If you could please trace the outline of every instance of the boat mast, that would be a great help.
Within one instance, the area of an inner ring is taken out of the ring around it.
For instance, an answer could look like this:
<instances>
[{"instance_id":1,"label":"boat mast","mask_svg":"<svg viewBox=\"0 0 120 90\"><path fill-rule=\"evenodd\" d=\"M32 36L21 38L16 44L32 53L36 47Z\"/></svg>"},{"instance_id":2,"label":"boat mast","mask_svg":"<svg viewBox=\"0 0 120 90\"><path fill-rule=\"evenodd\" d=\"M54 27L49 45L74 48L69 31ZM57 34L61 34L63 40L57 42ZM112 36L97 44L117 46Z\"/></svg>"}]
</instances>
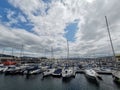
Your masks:
<instances>
[{"instance_id":1,"label":"boat mast","mask_svg":"<svg viewBox=\"0 0 120 90\"><path fill-rule=\"evenodd\" d=\"M0 60L1 63L2 57L3 53L4 54L5 49L4 47L1 53Z\"/></svg>"},{"instance_id":2,"label":"boat mast","mask_svg":"<svg viewBox=\"0 0 120 90\"><path fill-rule=\"evenodd\" d=\"M51 47L51 59L54 59L53 47Z\"/></svg>"},{"instance_id":3,"label":"boat mast","mask_svg":"<svg viewBox=\"0 0 120 90\"><path fill-rule=\"evenodd\" d=\"M20 60L22 60L23 52L23 43L22 45L20 55Z\"/></svg>"},{"instance_id":4,"label":"boat mast","mask_svg":"<svg viewBox=\"0 0 120 90\"><path fill-rule=\"evenodd\" d=\"M69 58L69 43L67 39L67 61Z\"/></svg>"},{"instance_id":5,"label":"boat mast","mask_svg":"<svg viewBox=\"0 0 120 90\"><path fill-rule=\"evenodd\" d=\"M12 58L14 61L13 51L13 47L12 50Z\"/></svg>"},{"instance_id":6,"label":"boat mast","mask_svg":"<svg viewBox=\"0 0 120 90\"><path fill-rule=\"evenodd\" d=\"M107 28L108 33L111 46L113 53L114 64L116 67L115 61L116 63L115 51L114 49L112 40L111 35L109 28L109 26L108 21L106 15L105 17Z\"/></svg>"},{"instance_id":7,"label":"boat mast","mask_svg":"<svg viewBox=\"0 0 120 90\"><path fill-rule=\"evenodd\" d=\"M44 57L46 57L46 49L44 49Z\"/></svg>"},{"instance_id":8,"label":"boat mast","mask_svg":"<svg viewBox=\"0 0 120 90\"><path fill-rule=\"evenodd\" d=\"M12 57L13 55L13 47L12 49Z\"/></svg>"}]
</instances>

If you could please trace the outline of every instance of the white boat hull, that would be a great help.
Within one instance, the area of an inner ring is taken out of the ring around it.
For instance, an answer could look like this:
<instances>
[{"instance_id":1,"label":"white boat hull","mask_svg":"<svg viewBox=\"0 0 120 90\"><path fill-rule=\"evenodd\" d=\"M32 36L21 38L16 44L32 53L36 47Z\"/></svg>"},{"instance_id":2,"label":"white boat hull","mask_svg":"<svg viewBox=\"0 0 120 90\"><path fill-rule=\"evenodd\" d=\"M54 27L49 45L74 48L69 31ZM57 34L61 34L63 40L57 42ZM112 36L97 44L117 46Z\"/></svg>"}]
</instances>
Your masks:
<instances>
[{"instance_id":1,"label":"white boat hull","mask_svg":"<svg viewBox=\"0 0 120 90\"><path fill-rule=\"evenodd\" d=\"M43 73L44 78L46 76L52 75L52 73L56 70L54 69L49 69L44 72Z\"/></svg>"},{"instance_id":2,"label":"white boat hull","mask_svg":"<svg viewBox=\"0 0 120 90\"><path fill-rule=\"evenodd\" d=\"M89 70L85 70L85 75L88 80L97 82L98 84L98 79L102 79L101 80L103 79L97 74L99 73L97 73L92 69L87 69Z\"/></svg>"},{"instance_id":3,"label":"white boat hull","mask_svg":"<svg viewBox=\"0 0 120 90\"><path fill-rule=\"evenodd\" d=\"M73 68L69 68L67 69L63 69L62 72L62 77L65 78L69 78L75 76L75 72Z\"/></svg>"}]
</instances>

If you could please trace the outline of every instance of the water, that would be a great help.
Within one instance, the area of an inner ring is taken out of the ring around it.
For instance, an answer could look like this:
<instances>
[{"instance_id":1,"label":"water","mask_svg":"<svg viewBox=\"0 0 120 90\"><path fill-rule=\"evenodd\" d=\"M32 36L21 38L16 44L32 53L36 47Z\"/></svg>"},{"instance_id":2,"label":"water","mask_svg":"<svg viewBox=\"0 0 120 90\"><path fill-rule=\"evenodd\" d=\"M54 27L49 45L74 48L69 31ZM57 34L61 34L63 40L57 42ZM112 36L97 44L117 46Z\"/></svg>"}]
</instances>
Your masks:
<instances>
[{"instance_id":1,"label":"water","mask_svg":"<svg viewBox=\"0 0 120 90\"><path fill-rule=\"evenodd\" d=\"M21 75L13 76L9 76L11 75L6 76L2 74L1 76L0 74L0 90L120 90L120 86L116 84L112 81L112 76L110 75L102 75L103 81L99 81L101 82L98 84L96 84L92 82L88 81L84 75L85 74L77 74L75 78L72 78L66 81L63 81L62 78L47 77L47 78L42 79L42 75L34 75L27 78L25 77L27 76L19 76Z\"/></svg>"}]
</instances>

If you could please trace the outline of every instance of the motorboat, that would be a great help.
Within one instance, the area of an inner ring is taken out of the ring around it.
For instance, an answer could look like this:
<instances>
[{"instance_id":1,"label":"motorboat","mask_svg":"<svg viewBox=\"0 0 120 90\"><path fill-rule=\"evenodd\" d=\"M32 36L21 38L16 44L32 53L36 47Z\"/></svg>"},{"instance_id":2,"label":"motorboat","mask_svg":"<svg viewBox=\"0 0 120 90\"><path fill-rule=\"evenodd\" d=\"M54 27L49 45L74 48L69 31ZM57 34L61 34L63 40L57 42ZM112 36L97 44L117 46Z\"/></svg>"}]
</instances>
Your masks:
<instances>
[{"instance_id":1,"label":"motorboat","mask_svg":"<svg viewBox=\"0 0 120 90\"><path fill-rule=\"evenodd\" d=\"M37 74L41 73L41 69L37 66L31 66L27 67L25 71L22 73L28 75Z\"/></svg>"},{"instance_id":2,"label":"motorboat","mask_svg":"<svg viewBox=\"0 0 120 90\"><path fill-rule=\"evenodd\" d=\"M0 73L4 73L3 72L6 67L2 64L0 64Z\"/></svg>"},{"instance_id":3,"label":"motorboat","mask_svg":"<svg viewBox=\"0 0 120 90\"><path fill-rule=\"evenodd\" d=\"M9 65L11 66L7 66L9 67L4 71L5 75L12 74L10 75L18 74L18 73L20 69L21 68L14 66L16 65Z\"/></svg>"},{"instance_id":4,"label":"motorboat","mask_svg":"<svg viewBox=\"0 0 120 90\"><path fill-rule=\"evenodd\" d=\"M55 68L50 68L52 69L47 69L47 70L43 72L43 77L45 77L51 75L52 75L52 74L55 70Z\"/></svg>"},{"instance_id":5,"label":"motorboat","mask_svg":"<svg viewBox=\"0 0 120 90\"><path fill-rule=\"evenodd\" d=\"M116 71L118 70L112 72L113 79L115 82L120 84L120 71Z\"/></svg>"},{"instance_id":6,"label":"motorboat","mask_svg":"<svg viewBox=\"0 0 120 90\"><path fill-rule=\"evenodd\" d=\"M98 82L98 80L102 80L102 77L96 72L94 71L96 70L90 69L85 69L85 75L89 80Z\"/></svg>"},{"instance_id":7,"label":"motorboat","mask_svg":"<svg viewBox=\"0 0 120 90\"><path fill-rule=\"evenodd\" d=\"M44 72L45 71L50 67L48 66L40 66L42 71Z\"/></svg>"},{"instance_id":8,"label":"motorboat","mask_svg":"<svg viewBox=\"0 0 120 90\"><path fill-rule=\"evenodd\" d=\"M101 67L99 71L96 71L102 74L103 73L108 74L112 74L112 70L110 68L106 68L102 67L102 69Z\"/></svg>"},{"instance_id":9,"label":"motorboat","mask_svg":"<svg viewBox=\"0 0 120 90\"><path fill-rule=\"evenodd\" d=\"M61 77L62 73L62 68L59 68L55 69L55 71L51 74L56 77Z\"/></svg>"},{"instance_id":10,"label":"motorboat","mask_svg":"<svg viewBox=\"0 0 120 90\"><path fill-rule=\"evenodd\" d=\"M40 68L33 70L28 73L32 75L33 74L37 74L41 73L41 69Z\"/></svg>"},{"instance_id":11,"label":"motorboat","mask_svg":"<svg viewBox=\"0 0 120 90\"><path fill-rule=\"evenodd\" d=\"M26 68L30 66L25 65L21 65L20 67L20 71L18 73L21 75L23 75L25 70L28 69Z\"/></svg>"}]
</instances>

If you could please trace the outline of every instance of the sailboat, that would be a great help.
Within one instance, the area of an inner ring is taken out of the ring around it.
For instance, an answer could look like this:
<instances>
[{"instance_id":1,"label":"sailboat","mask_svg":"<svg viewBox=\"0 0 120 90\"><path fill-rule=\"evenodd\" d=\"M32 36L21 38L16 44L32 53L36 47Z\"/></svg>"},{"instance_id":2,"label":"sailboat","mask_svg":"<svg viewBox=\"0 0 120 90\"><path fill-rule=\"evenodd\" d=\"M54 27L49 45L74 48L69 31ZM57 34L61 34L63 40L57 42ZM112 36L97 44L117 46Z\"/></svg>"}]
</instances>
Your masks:
<instances>
[{"instance_id":1,"label":"sailboat","mask_svg":"<svg viewBox=\"0 0 120 90\"><path fill-rule=\"evenodd\" d=\"M109 28L107 17L105 16L106 23L109 37L111 45L112 51L113 51L113 55L115 63L114 62L116 68L116 59L115 52L112 41L111 34ZM115 70L112 72L113 80L114 81L120 84L120 71L117 66L117 70Z\"/></svg>"},{"instance_id":2,"label":"sailboat","mask_svg":"<svg viewBox=\"0 0 120 90\"><path fill-rule=\"evenodd\" d=\"M75 77L75 73L73 68L71 67L64 67L62 70L62 75L63 79L66 79L71 77Z\"/></svg>"}]
</instances>

